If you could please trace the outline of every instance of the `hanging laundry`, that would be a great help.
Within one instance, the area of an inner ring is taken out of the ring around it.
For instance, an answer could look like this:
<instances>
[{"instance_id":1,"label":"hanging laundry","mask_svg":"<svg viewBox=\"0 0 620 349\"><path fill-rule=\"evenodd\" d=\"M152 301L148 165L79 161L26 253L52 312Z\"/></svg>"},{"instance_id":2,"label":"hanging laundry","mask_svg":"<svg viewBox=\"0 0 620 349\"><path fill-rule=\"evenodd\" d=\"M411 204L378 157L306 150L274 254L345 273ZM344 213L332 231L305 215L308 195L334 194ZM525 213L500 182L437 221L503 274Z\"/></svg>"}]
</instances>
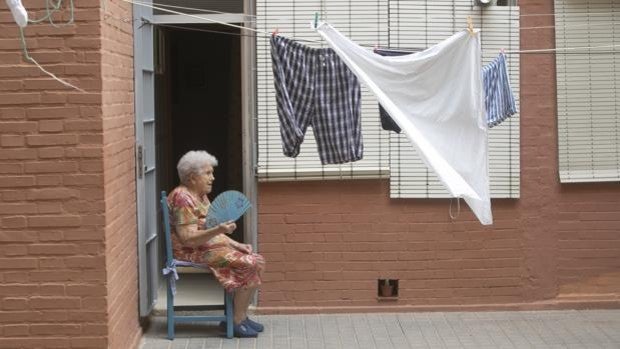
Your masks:
<instances>
[{"instance_id":1,"label":"hanging laundry","mask_svg":"<svg viewBox=\"0 0 620 349\"><path fill-rule=\"evenodd\" d=\"M382 128L383 129L387 131L392 131L397 133L401 133L401 129L396 123L385 109L379 103L379 110L380 120Z\"/></svg>"},{"instance_id":2,"label":"hanging laundry","mask_svg":"<svg viewBox=\"0 0 620 349\"><path fill-rule=\"evenodd\" d=\"M510 84L506 63L506 56L501 52L500 55L491 62L482 68L483 82L483 87L485 94L485 104L487 123L489 128L498 125L510 116L514 115L517 111L515 100Z\"/></svg>"},{"instance_id":3,"label":"hanging laundry","mask_svg":"<svg viewBox=\"0 0 620 349\"><path fill-rule=\"evenodd\" d=\"M488 168L488 148L487 126L484 113L484 100L482 89L479 35L464 30L421 52L405 56L383 57L352 42L328 24L323 23L316 28L320 34L359 78L376 96L380 104L385 108L408 137L425 163L435 172L453 197L463 197L482 224L492 224Z\"/></svg>"},{"instance_id":4,"label":"hanging laundry","mask_svg":"<svg viewBox=\"0 0 620 349\"><path fill-rule=\"evenodd\" d=\"M494 60L482 68L483 87L485 98L485 107L487 124L489 128L499 125L503 121L517 112L515 100L511 87L507 71L505 55L501 53ZM400 133L400 129L381 105L379 105L380 118L383 129ZM384 56L400 56L414 53L404 51L379 49L375 48L374 53Z\"/></svg>"},{"instance_id":5,"label":"hanging laundry","mask_svg":"<svg viewBox=\"0 0 620 349\"><path fill-rule=\"evenodd\" d=\"M380 121L383 129L387 131L392 131L397 133L401 133L401 130L386 110L379 104ZM376 53L383 56L400 56L413 53L411 52L403 51L388 49L381 49L375 48L374 51Z\"/></svg>"},{"instance_id":6,"label":"hanging laundry","mask_svg":"<svg viewBox=\"0 0 620 349\"><path fill-rule=\"evenodd\" d=\"M360 160L363 156L363 148L361 128L361 88L357 78L331 48L312 48L281 36L271 36L271 53L278 114L284 155L295 158L299 153L307 127L312 126L319 154L322 164L338 164Z\"/></svg>"}]
</instances>

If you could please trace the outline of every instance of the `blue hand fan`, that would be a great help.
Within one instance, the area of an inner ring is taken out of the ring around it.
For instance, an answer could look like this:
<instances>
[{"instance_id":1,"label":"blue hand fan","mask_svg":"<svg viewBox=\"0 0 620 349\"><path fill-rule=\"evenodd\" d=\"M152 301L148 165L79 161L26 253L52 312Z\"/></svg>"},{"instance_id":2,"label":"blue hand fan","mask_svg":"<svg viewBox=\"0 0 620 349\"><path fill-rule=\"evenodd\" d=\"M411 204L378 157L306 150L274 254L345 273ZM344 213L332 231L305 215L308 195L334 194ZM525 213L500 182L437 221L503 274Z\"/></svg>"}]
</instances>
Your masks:
<instances>
[{"instance_id":1,"label":"blue hand fan","mask_svg":"<svg viewBox=\"0 0 620 349\"><path fill-rule=\"evenodd\" d=\"M235 221L241 217L251 205L246 196L241 192L233 190L229 190L222 193L215 198L209 208L206 217L205 225L207 229L211 228L228 221Z\"/></svg>"}]
</instances>

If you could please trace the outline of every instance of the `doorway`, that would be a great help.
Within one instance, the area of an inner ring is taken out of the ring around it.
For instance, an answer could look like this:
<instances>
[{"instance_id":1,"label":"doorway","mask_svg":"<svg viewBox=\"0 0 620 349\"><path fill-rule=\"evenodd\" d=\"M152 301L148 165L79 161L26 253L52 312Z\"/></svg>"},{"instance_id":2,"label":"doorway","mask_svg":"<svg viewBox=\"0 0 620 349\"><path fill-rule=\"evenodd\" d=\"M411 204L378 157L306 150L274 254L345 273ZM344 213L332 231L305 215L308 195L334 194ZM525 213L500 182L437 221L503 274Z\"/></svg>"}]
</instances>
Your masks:
<instances>
[{"instance_id":1,"label":"doorway","mask_svg":"<svg viewBox=\"0 0 620 349\"><path fill-rule=\"evenodd\" d=\"M158 27L155 39L156 46L155 50L157 76L155 90L156 101L158 162L160 170L158 174L158 188L169 192L179 184L176 165L181 156L190 150L206 150L218 159L218 165L215 169L215 180L213 190L209 196L211 200L225 190L237 190L243 192L242 137L241 54L241 43L238 29L222 25L204 24L187 24L185 25L163 25ZM231 237L240 242L244 242L244 224L241 220L237 222L237 229Z\"/></svg>"},{"instance_id":2,"label":"doorway","mask_svg":"<svg viewBox=\"0 0 620 349\"><path fill-rule=\"evenodd\" d=\"M218 165L215 169L215 180L212 193L208 196L212 200L223 191L232 190L244 191L244 176L243 161L243 142L242 137L243 117L241 84L241 40L238 29L222 25L204 24L180 24L176 25L159 25L154 34L155 87L156 129L156 146L158 167L157 182L158 192L162 190L169 192L179 184L176 165L181 156L190 150L205 150L218 159ZM222 305L221 287L211 274L182 274L177 286L177 304L192 309ZM165 282L160 282L158 301L154 309L156 314L165 311ZM241 218L237 223L237 230L230 236L237 241L244 242L246 226ZM160 270L164 263L164 240L162 237L160 249Z\"/></svg>"}]
</instances>

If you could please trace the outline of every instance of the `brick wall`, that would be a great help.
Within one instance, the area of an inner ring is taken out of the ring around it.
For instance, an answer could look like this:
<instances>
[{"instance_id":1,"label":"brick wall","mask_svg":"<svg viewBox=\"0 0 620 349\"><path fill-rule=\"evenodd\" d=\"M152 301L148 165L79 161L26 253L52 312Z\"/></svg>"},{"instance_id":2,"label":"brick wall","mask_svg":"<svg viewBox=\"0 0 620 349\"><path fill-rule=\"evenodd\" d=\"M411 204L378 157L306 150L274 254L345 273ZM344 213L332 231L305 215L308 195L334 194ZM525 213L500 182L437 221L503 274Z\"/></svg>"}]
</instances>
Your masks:
<instances>
[{"instance_id":1,"label":"brick wall","mask_svg":"<svg viewBox=\"0 0 620 349\"><path fill-rule=\"evenodd\" d=\"M132 348L137 346L141 336L141 330L138 320L138 278L135 173L134 145L135 141L134 129L133 60L133 35L132 22L127 20L132 18L132 10L130 4L117 0L108 0L102 23L102 60L101 64L102 72L103 156L105 205L106 223L105 233L106 245L106 262L108 293L108 324L107 331L110 348Z\"/></svg>"},{"instance_id":2,"label":"brick wall","mask_svg":"<svg viewBox=\"0 0 620 349\"><path fill-rule=\"evenodd\" d=\"M135 224L132 182L127 180L133 175L132 145L131 100L131 46L131 28L101 24L100 0L81 0L75 3L75 24L58 28L45 24L29 25L25 30L31 55L49 71L89 92L82 94L51 79L32 64L22 61L17 28L3 2L0 6L0 348L115 348L129 348L136 345L138 340L135 262ZM24 1L32 19L44 16L44 2ZM120 8L107 0L111 10L127 15L128 7ZM126 275L119 274L120 264L128 266ZM69 12L63 11L62 18L67 20ZM114 190L125 192L118 196Z\"/></svg>"},{"instance_id":3,"label":"brick wall","mask_svg":"<svg viewBox=\"0 0 620 349\"><path fill-rule=\"evenodd\" d=\"M0 14L0 138L0 277L0 348L82 347L91 346L103 348L107 345L105 329L107 325L104 229L105 225L103 200L101 104L99 62L100 48L97 1L79 1L75 14L75 24L57 29L48 24L33 25L25 29L31 55L50 71L90 92L85 94L75 91L52 80L32 64L22 61L17 28L3 3ZM42 2L26 1L25 5L37 19L44 15Z\"/></svg>"},{"instance_id":4,"label":"brick wall","mask_svg":"<svg viewBox=\"0 0 620 349\"><path fill-rule=\"evenodd\" d=\"M448 212L449 200L389 200L389 182L380 180L270 183L259 183L259 248L269 263L259 298L259 308L262 312L369 311L373 310L547 308L620 305L620 187L616 184L560 184L558 175L555 79L555 57L551 54L522 54L521 60L521 198L517 200L493 200L494 225L490 227L480 225L465 205L457 221L451 221ZM554 48L554 29L521 30L521 49ZM376 280L380 278L399 278L399 297L397 301L378 301ZM521 0L521 14L553 13L553 0ZM554 26L553 16L522 17L521 27Z\"/></svg>"}]
</instances>

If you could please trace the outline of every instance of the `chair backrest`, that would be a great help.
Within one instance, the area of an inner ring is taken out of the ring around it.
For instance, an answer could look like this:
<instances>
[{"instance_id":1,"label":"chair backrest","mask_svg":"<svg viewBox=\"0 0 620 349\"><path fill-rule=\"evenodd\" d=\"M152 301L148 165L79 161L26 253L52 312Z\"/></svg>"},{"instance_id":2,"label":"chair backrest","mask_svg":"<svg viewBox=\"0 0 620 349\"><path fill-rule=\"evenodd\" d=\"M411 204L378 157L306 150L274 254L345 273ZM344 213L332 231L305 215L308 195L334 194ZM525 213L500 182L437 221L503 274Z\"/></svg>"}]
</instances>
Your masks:
<instances>
[{"instance_id":1,"label":"chair backrest","mask_svg":"<svg viewBox=\"0 0 620 349\"><path fill-rule=\"evenodd\" d=\"M160 201L162 210L162 218L163 226L165 234L166 254L166 265L171 265L173 258L172 250L171 233L170 222L169 209L167 199L167 195L165 191L161 191L161 197Z\"/></svg>"}]
</instances>

